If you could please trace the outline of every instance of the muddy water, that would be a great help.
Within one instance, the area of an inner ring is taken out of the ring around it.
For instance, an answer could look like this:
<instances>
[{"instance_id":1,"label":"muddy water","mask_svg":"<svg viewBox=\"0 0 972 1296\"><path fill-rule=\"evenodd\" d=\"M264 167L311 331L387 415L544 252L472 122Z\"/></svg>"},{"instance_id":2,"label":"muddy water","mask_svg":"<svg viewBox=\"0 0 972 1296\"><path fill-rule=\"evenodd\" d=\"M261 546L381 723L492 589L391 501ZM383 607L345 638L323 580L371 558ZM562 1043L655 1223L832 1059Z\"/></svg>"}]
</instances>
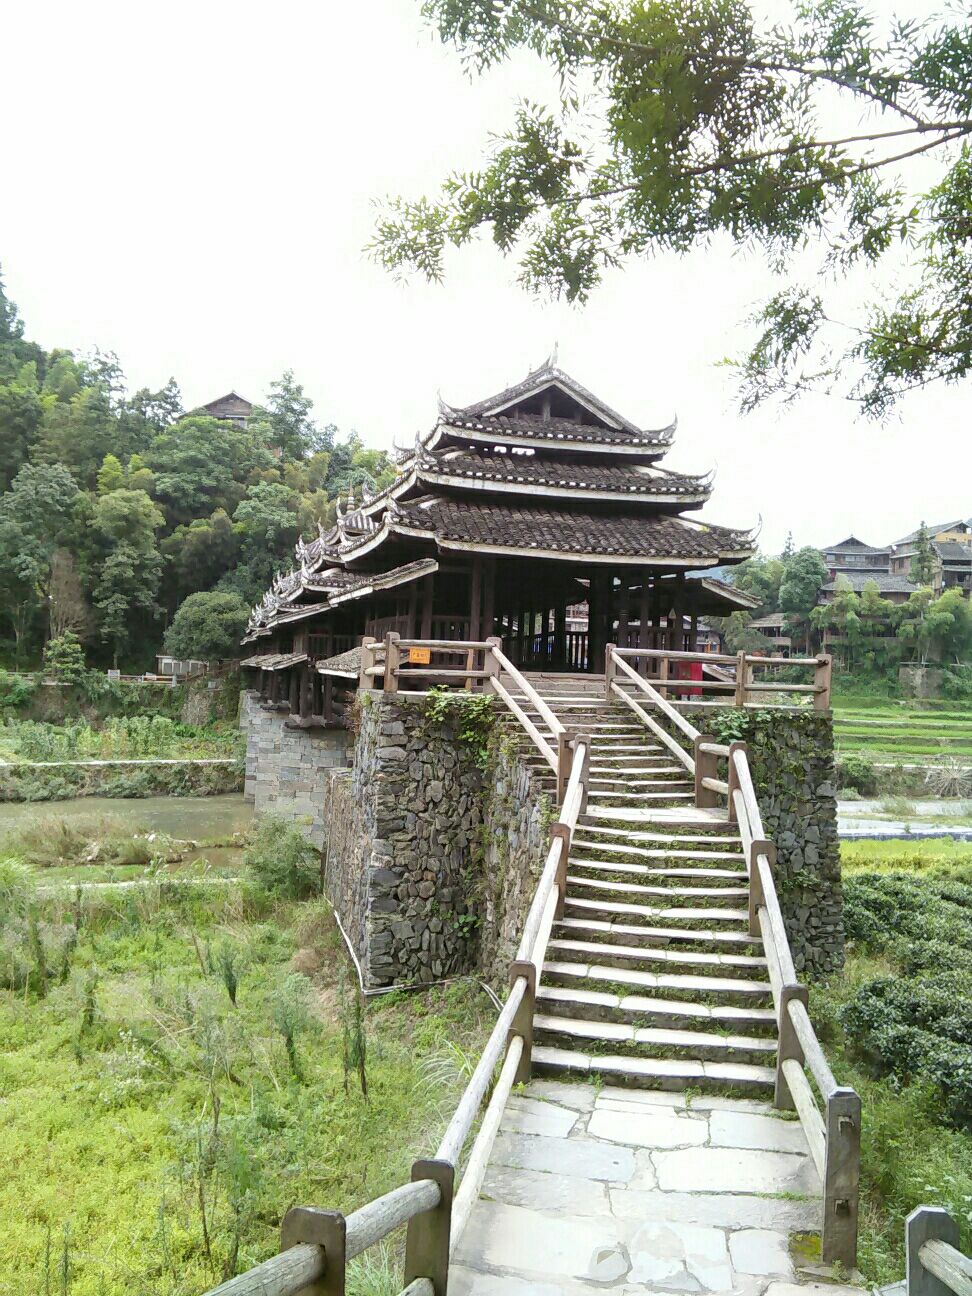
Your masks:
<instances>
[{"instance_id":1,"label":"muddy water","mask_svg":"<svg viewBox=\"0 0 972 1296\"><path fill-rule=\"evenodd\" d=\"M17 803L0 803L0 844L5 835L17 832L20 828L59 819L89 822L108 819L131 828L132 832L159 832L170 837L200 842L217 840L224 841L248 828L253 816L252 806L244 801L242 793L203 797L153 797L138 799L107 798L95 796L55 802ZM229 864L239 853L227 847L211 847L195 853L214 864Z\"/></svg>"}]
</instances>

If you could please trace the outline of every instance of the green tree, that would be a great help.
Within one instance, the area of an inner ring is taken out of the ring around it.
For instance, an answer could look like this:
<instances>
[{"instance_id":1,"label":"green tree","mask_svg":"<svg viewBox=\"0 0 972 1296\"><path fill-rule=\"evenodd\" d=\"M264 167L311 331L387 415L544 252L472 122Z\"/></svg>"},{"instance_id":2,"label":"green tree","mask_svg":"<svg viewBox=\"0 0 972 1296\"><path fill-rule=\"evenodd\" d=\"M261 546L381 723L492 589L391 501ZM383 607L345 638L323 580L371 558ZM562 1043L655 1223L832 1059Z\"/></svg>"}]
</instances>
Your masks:
<instances>
[{"instance_id":1,"label":"green tree","mask_svg":"<svg viewBox=\"0 0 972 1296\"><path fill-rule=\"evenodd\" d=\"M827 580L828 570L819 551L811 547L804 547L794 553L785 566L779 589L779 610L799 618L806 618L816 603L821 585Z\"/></svg>"},{"instance_id":2,"label":"green tree","mask_svg":"<svg viewBox=\"0 0 972 1296\"><path fill-rule=\"evenodd\" d=\"M164 505L171 526L186 525L220 507L231 514L245 495L247 483L258 478L260 471L273 468L273 457L255 432L202 416L187 416L171 426L154 440L144 459L155 475L156 496Z\"/></svg>"},{"instance_id":3,"label":"green tree","mask_svg":"<svg viewBox=\"0 0 972 1296\"><path fill-rule=\"evenodd\" d=\"M94 526L105 538L116 543L127 543L138 549L148 549L154 545L156 532L164 526L164 516L145 492L121 488L101 497L97 503L94 515Z\"/></svg>"},{"instance_id":4,"label":"green tree","mask_svg":"<svg viewBox=\"0 0 972 1296\"><path fill-rule=\"evenodd\" d=\"M27 460L31 449L37 437L43 414L42 403L36 390L16 382L0 385L0 490L6 490L21 467Z\"/></svg>"},{"instance_id":5,"label":"green tree","mask_svg":"<svg viewBox=\"0 0 972 1296\"><path fill-rule=\"evenodd\" d=\"M94 603L98 613L100 637L111 649L113 666L117 669L122 655L137 641L140 631L157 616L159 609L155 599L161 573L161 557L155 549L140 549L123 541L110 550L100 568L94 593Z\"/></svg>"},{"instance_id":6,"label":"green tree","mask_svg":"<svg viewBox=\"0 0 972 1296\"><path fill-rule=\"evenodd\" d=\"M913 582L920 586L931 586L933 582L935 569L935 558L926 524L922 521L916 535L916 548L911 564L910 577Z\"/></svg>"},{"instance_id":7,"label":"green tree","mask_svg":"<svg viewBox=\"0 0 972 1296\"><path fill-rule=\"evenodd\" d=\"M759 598L760 604L754 615L759 616L767 615L779 610L779 592L785 569L783 559L760 554L732 569L731 579L734 586Z\"/></svg>"},{"instance_id":8,"label":"green tree","mask_svg":"<svg viewBox=\"0 0 972 1296\"><path fill-rule=\"evenodd\" d=\"M113 453L105 456L97 475L97 490L99 495L106 495L125 486L126 482L126 475L121 463Z\"/></svg>"},{"instance_id":9,"label":"green tree","mask_svg":"<svg viewBox=\"0 0 972 1296\"><path fill-rule=\"evenodd\" d=\"M233 514L234 528L239 544L239 564L220 583L220 588L236 592L249 606L257 601L272 580L275 572L290 562L299 532L297 511L300 498L281 483L262 482L249 488L245 497Z\"/></svg>"},{"instance_id":10,"label":"green tree","mask_svg":"<svg viewBox=\"0 0 972 1296\"><path fill-rule=\"evenodd\" d=\"M24 339L24 324L20 317L16 304L7 297L0 270L0 381L17 377L25 365L34 364L36 370L40 370L44 362L44 354L40 347Z\"/></svg>"},{"instance_id":11,"label":"green tree","mask_svg":"<svg viewBox=\"0 0 972 1296\"><path fill-rule=\"evenodd\" d=\"M63 683L73 684L82 679L85 673L85 664L83 648L77 635L72 631L66 631L63 635L49 640L44 649L43 662L45 672Z\"/></svg>"},{"instance_id":12,"label":"green tree","mask_svg":"<svg viewBox=\"0 0 972 1296\"><path fill-rule=\"evenodd\" d=\"M187 526L179 526L160 543L165 565L163 603L170 613L189 595L198 591L210 589L235 567L239 559L240 540L231 520L224 510L218 508L208 519L197 519Z\"/></svg>"},{"instance_id":13,"label":"green tree","mask_svg":"<svg viewBox=\"0 0 972 1296\"><path fill-rule=\"evenodd\" d=\"M329 425L319 432L311 415L313 401L306 394L301 384L297 383L292 370L287 369L280 378L271 383L267 407L255 409L248 425L265 438L267 444L285 460L299 460L316 450L328 450L333 443L333 426Z\"/></svg>"},{"instance_id":14,"label":"green tree","mask_svg":"<svg viewBox=\"0 0 972 1296\"><path fill-rule=\"evenodd\" d=\"M881 414L907 389L937 380L955 382L972 366L967 304L972 297L972 260L968 253L968 213L972 206L972 37L964 11L883 26L858 0L807 0L790 18L762 17L748 0L533 0L528 4L470 0L425 0L424 13L469 68L480 73L529 49L556 75L560 98L554 108L521 103L512 129L496 140L484 164L450 175L436 199L392 200L380 215L372 251L383 265L441 279L446 251L489 231L502 253L517 256L524 285L584 301L607 269L633 256L708 247L722 233L786 271L810 242L821 249L819 271L773 295L756 317L760 335L741 369L741 396L746 409L771 394L832 385L837 377L867 412ZM865 300L858 314L834 321L825 294L849 267L903 255L912 257L899 295Z\"/></svg>"},{"instance_id":15,"label":"green tree","mask_svg":"<svg viewBox=\"0 0 972 1296\"><path fill-rule=\"evenodd\" d=\"M179 608L165 636L165 650L177 658L213 661L237 656L249 614L249 608L237 594L224 592L198 592L189 595Z\"/></svg>"}]
</instances>

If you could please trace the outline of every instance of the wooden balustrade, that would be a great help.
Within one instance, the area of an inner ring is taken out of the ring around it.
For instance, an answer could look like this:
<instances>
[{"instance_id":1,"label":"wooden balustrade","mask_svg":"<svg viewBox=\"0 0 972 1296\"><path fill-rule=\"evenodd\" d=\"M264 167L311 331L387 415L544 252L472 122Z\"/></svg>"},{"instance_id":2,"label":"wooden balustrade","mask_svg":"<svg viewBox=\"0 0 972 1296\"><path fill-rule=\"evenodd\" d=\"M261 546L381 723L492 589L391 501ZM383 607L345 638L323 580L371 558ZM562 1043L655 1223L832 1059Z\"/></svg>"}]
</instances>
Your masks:
<instances>
[{"instance_id":1,"label":"wooden balustrade","mask_svg":"<svg viewBox=\"0 0 972 1296\"><path fill-rule=\"evenodd\" d=\"M958 1223L941 1207L920 1206L909 1215L906 1222L906 1280L907 1296L947 1296L950 1292L960 1296L972 1296L972 1259L959 1250L960 1232Z\"/></svg>"},{"instance_id":2,"label":"wooden balustrade","mask_svg":"<svg viewBox=\"0 0 972 1296\"><path fill-rule=\"evenodd\" d=\"M622 662L639 661L657 665L657 692L665 701L677 694L680 707L699 707L727 705L737 707L774 705L771 699L775 695L811 695L813 708L825 710L830 706L832 672L832 658L826 654L801 658L761 655L743 652L734 655L640 648L620 648L615 645L608 645L605 675L608 695L613 695L612 683ZM698 663L704 666L735 666L735 678L711 679L678 677L670 667L676 663ZM757 679L755 671L813 668L813 679L810 683ZM693 700L702 693L726 694L714 701ZM645 679L629 668L624 673L626 677Z\"/></svg>"},{"instance_id":3,"label":"wooden balustrade","mask_svg":"<svg viewBox=\"0 0 972 1296\"><path fill-rule=\"evenodd\" d=\"M774 1102L777 1107L796 1109L823 1184L822 1256L825 1263L839 1262L849 1269L856 1266L861 1113L859 1097L853 1089L838 1085L821 1047L807 1009L808 991L797 978L773 874L777 849L766 837L744 742L724 744L695 728L665 695L636 672L626 658L645 658L668 662L720 661L716 655L606 646L605 683L607 699L620 698L694 775L696 807L715 812L725 799L727 820L737 824L749 875L749 931L762 938L779 1037ZM731 685L737 706L751 705L752 695L767 692L813 692L815 706L829 705L831 661L829 657L799 659L767 658L741 653L734 659L738 675ZM753 666L783 665L815 668L813 685L753 682ZM646 707L650 707L692 743L691 756ZM675 679L667 670L663 675L666 692L679 688L698 689L700 681ZM811 1076L825 1108L822 1114L807 1072Z\"/></svg>"},{"instance_id":4,"label":"wooden balustrade","mask_svg":"<svg viewBox=\"0 0 972 1296\"><path fill-rule=\"evenodd\" d=\"M297 1296L302 1292L344 1293L346 1263L405 1224L407 1231L403 1296L447 1296L449 1262L472 1212L512 1086L529 1078L536 987L554 921L562 909L566 887L566 868L572 834L586 805L591 741L587 735L568 735L548 707L502 653L496 639L475 646L486 655L485 674L496 685L501 671L548 724L569 764L563 787L560 819L551 826L549 850L525 923L516 957L510 965L510 991L433 1158L414 1163L411 1180L345 1218L340 1212L303 1207L291 1209L282 1221L280 1254L211 1290L206 1296ZM389 633L383 646L370 639L362 643L362 678L370 684L383 651L385 672L401 670L394 653L413 646L428 647L430 641L404 641ZM490 1099L471 1147L457 1191L455 1187L456 1170L480 1108L492 1085ZM527 732L551 749L530 721ZM512 700L504 684L496 695ZM522 710L517 703L512 712L524 721Z\"/></svg>"}]
</instances>

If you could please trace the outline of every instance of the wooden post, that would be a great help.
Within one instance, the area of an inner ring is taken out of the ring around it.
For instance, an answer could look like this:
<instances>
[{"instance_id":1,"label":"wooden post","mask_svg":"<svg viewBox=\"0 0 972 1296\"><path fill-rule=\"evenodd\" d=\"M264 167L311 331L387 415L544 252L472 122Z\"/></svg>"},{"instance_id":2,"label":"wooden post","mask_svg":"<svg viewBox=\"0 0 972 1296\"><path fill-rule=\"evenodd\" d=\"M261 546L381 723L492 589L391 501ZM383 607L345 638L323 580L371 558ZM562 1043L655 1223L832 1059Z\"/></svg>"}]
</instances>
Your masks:
<instances>
[{"instance_id":1,"label":"wooden post","mask_svg":"<svg viewBox=\"0 0 972 1296\"><path fill-rule=\"evenodd\" d=\"M771 870L776 867L777 853L775 843L765 839L753 839L750 846L748 866L749 870L749 917L748 928L750 936L759 936L761 931L758 919L758 909L766 903L761 878L757 864L757 857L762 854L767 857Z\"/></svg>"},{"instance_id":2,"label":"wooden post","mask_svg":"<svg viewBox=\"0 0 972 1296\"><path fill-rule=\"evenodd\" d=\"M289 710L291 715L298 715L300 711L300 679L296 668L291 668L288 673L289 675Z\"/></svg>"},{"instance_id":3,"label":"wooden post","mask_svg":"<svg viewBox=\"0 0 972 1296\"><path fill-rule=\"evenodd\" d=\"M658 686L657 684L658 691L663 698L668 698L667 682L669 678L670 661L667 656L661 659L659 663Z\"/></svg>"},{"instance_id":4,"label":"wooden post","mask_svg":"<svg viewBox=\"0 0 972 1296\"><path fill-rule=\"evenodd\" d=\"M455 1168L446 1161L430 1160L418 1160L412 1165L411 1182L432 1179L439 1185L440 1198L438 1207L411 1217L407 1229L404 1285L407 1287L417 1279L424 1278L431 1282L435 1296L447 1296L452 1208L454 1193Z\"/></svg>"},{"instance_id":5,"label":"wooden post","mask_svg":"<svg viewBox=\"0 0 972 1296\"><path fill-rule=\"evenodd\" d=\"M713 790L703 786L702 778L714 778L717 774L717 757L709 753L702 752L700 748L702 744L714 744L718 740L711 735L701 734L694 739L695 782L695 804L697 808L711 808L717 806L719 801L719 794Z\"/></svg>"},{"instance_id":6,"label":"wooden post","mask_svg":"<svg viewBox=\"0 0 972 1296\"><path fill-rule=\"evenodd\" d=\"M499 663L491 649L487 649L484 654L484 667L487 677L497 677L501 674ZM489 636L485 642L500 652L502 650L502 639L497 636ZM484 690L487 686L487 681L483 680Z\"/></svg>"},{"instance_id":7,"label":"wooden post","mask_svg":"<svg viewBox=\"0 0 972 1296\"><path fill-rule=\"evenodd\" d=\"M692 611L690 619L689 644L688 651L693 652L698 652L698 615L697 611Z\"/></svg>"},{"instance_id":8,"label":"wooden post","mask_svg":"<svg viewBox=\"0 0 972 1296\"><path fill-rule=\"evenodd\" d=\"M557 755L558 759L557 778L557 804L562 805L569 779L573 756L572 747L573 736L568 730L558 734L558 748Z\"/></svg>"},{"instance_id":9,"label":"wooden post","mask_svg":"<svg viewBox=\"0 0 972 1296\"><path fill-rule=\"evenodd\" d=\"M373 645L377 642L373 636L364 635L361 642L361 664L358 685L359 689L370 689L375 687L375 679L367 674L368 670L375 666L375 653Z\"/></svg>"},{"instance_id":10,"label":"wooden post","mask_svg":"<svg viewBox=\"0 0 972 1296\"><path fill-rule=\"evenodd\" d=\"M608 643L605 647L605 694L606 700L610 702L612 699L612 685L614 681L616 673L615 659L614 655L616 647L615 643Z\"/></svg>"},{"instance_id":11,"label":"wooden post","mask_svg":"<svg viewBox=\"0 0 972 1296\"><path fill-rule=\"evenodd\" d=\"M401 661L401 652L398 645L400 636L397 632L388 632L385 636L385 656L383 685L385 693L394 693L399 691L399 678L398 673Z\"/></svg>"},{"instance_id":12,"label":"wooden post","mask_svg":"<svg viewBox=\"0 0 972 1296\"><path fill-rule=\"evenodd\" d=\"M280 1251L284 1252L300 1244L316 1245L323 1249L325 1262L324 1273L318 1281L302 1289L302 1296L344 1296L346 1279L346 1219L340 1212L307 1207L294 1207L287 1211L282 1222Z\"/></svg>"},{"instance_id":13,"label":"wooden post","mask_svg":"<svg viewBox=\"0 0 972 1296\"><path fill-rule=\"evenodd\" d=\"M920 1258L921 1248L929 1241L941 1241L958 1250L960 1241L960 1231L957 1223L943 1207L919 1206L906 1219L906 1296L953 1296L951 1289L937 1277L925 1268Z\"/></svg>"},{"instance_id":14,"label":"wooden post","mask_svg":"<svg viewBox=\"0 0 972 1296\"><path fill-rule=\"evenodd\" d=\"M857 1263L858 1210L860 1167L861 1106L859 1095L851 1088L840 1086L827 1098L825 1121L825 1158L822 1242L822 1259L825 1264L840 1263L846 1270L853 1270Z\"/></svg>"},{"instance_id":15,"label":"wooden post","mask_svg":"<svg viewBox=\"0 0 972 1296\"><path fill-rule=\"evenodd\" d=\"M746 706L748 695L747 687L748 679L748 668L745 651L741 651L737 654L736 677L736 684L734 704L738 709Z\"/></svg>"},{"instance_id":16,"label":"wooden post","mask_svg":"<svg viewBox=\"0 0 972 1296\"><path fill-rule=\"evenodd\" d=\"M484 592L482 625L481 629L485 638L493 637L495 628L495 597L496 575L496 559L491 557L484 560Z\"/></svg>"},{"instance_id":17,"label":"wooden post","mask_svg":"<svg viewBox=\"0 0 972 1296\"><path fill-rule=\"evenodd\" d=\"M527 982L523 997L511 1024L508 1036L510 1040L516 1035L523 1040L523 1048L514 1083L527 1083L531 1078L532 1066L533 1023L536 997L537 969L532 962L525 960L515 960L511 963L509 980L511 988L519 977L525 977Z\"/></svg>"},{"instance_id":18,"label":"wooden post","mask_svg":"<svg viewBox=\"0 0 972 1296\"><path fill-rule=\"evenodd\" d=\"M423 578L422 585L422 599L421 628L420 639L431 639L434 596L433 574Z\"/></svg>"},{"instance_id":19,"label":"wooden post","mask_svg":"<svg viewBox=\"0 0 972 1296\"><path fill-rule=\"evenodd\" d=\"M554 919L559 922L563 917L566 897L567 871L571 839L571 831L568 825L558 821L550 825L550 841L561 840L562 845L555 883L558 893L558 901Z\"/></svg>"},{"instance_id":20,"label":"wooden post","mask_svg":"<svg viewBox=\"0 0 972 1296\"><path fill-rule=\"evenodd\" d=\"M648 569L642 569L639 608L638 648L648 649L649 626L650 614ZM640 674L648 675L649 658L642 659L636 659L635 666Z\"/></svg>"},{"instance_id":21,"label":"wooden post","mask_svg":"<svg viewBox=\"0 0 972 1296\"><path fill-rule=\"evenodd\" d=\"M332 723L334 718L333 701L333 679L330 675L323 678L323 714L326 725Z\"/></svg>"},{"instance_id":22,"label":"wooden post","mask_svg":"<svg viewBox=\"0 0 972 1296\"><path fill-rule=\"evenodd\" d=\"M817 658L817 662L814 673L814 685L819 691L814 694L813 703L815 709L826 710L830 708L831 702L832 668L832 657L827 654L820 654Z\"/></svg>"},{"instance_id":23,"label":"wooden post","mask_svg":"<svg viewBox=\"0 0 972 1296\"><path fill-rule=\"evenodd\" d=\"M783 1062L789 1059L794 1059L803 1065L805 1058L788 1011L788 1005L791 1000L796 1000L808 1006L808 992L806 986L796 983L782 985L780 992L779 1021L779 1033L774 1094L774 1106L781 1110L794 1110L795 1106L783 1073Z\"/></svg>"},{"instance_id":24,"label":"wooden post","mask_svg":"<svg viewBox=\"0 0 972 1296\"><path fill-rule=\"evenodd\" d=\"M733 793L739 788L739 783L734 756L736 752L747 753L748 749L745 742L736 741L729 744L728 772L727 776L728 790L728 817L730 823L736 823L737 816Z\"/></svg>"}]
</instances>

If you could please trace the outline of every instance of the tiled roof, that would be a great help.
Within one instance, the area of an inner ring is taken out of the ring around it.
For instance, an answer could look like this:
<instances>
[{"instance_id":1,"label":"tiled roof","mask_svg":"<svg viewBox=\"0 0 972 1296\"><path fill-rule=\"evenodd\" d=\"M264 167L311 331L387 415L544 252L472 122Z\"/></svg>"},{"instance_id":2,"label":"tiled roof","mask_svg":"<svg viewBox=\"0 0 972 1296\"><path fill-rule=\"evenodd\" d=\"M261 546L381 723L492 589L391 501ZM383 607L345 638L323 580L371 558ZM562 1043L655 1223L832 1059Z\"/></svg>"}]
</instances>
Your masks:
<instances>
[{"instance_id":1,"label":"tiled roof","mask_svg":"<svg viewBox=\"0 0 972 1296\"><path fill-rule=\"evenodd\" d=\"M443 415L442 423L459 431L468 430L513 436L546 442L567 442L665 449L671 444L674 428L641 431L625 428L617 429L582 423L562 418L544 418L538 415L518 414L514 416L498 415L482 416L462 411L453 411Z\"/></svg>"},{"instance_id":2,"label":"tiled roof","mask_svg":"<svg viewBox=\"0 0 972 1296\"><path fill-rule=\"evenodd\" d=\"M515 403L544 388L556 385L594 411L608 422L636 431L635 425L614 410L577 381L554 364L552 358L529 373L523 380L492 396L456 411L462 414L474 415L487 413Z\"/></svg>"},{"instance_id":3,"label":"tiled roof","mask_svg":"<svg viewBox=\"0 0 972 1296\"><path fill-rule=\"evenodd\" d=\"M848 580L855 593L861 593L868 582L874 582L881 593L913 593L918 587L907 576L875 571L861 571L859 572L843 572L833 581L826 583L821 587L822 591L831 592L836 590L837 580Z\"/></svg>"},{"instance_id":4,"label":"tiled roof","mask_svg":"<svg viewBox=\"0 0 972 1296\"><path fill-rule=\"evenodd\" d=\"M358 679L361 667L362 651L360 645L345 652L326 659L321 659L316 662L315 669L320 674L340 677Z\"/></svg>"},{"instance_id":5,"label":"tiled roof","mask_svg":"<svg viewBox=\"0 0 972 1296\"><path fill-rule=\"evenodd\" d=\"M543 454L478 454L472 450L455 455L435 454L435 463L424 462L417 472L421 478L430 475L456 477L501 483L516 483L632 495L708 497L710 490L706 481L697 477L658 470L641 471L636 467L617 464L579 464Z\"/></svg>"},{"instance_id":6,"label":"tiled roof","mask_svg":"<svg viewBox=\"0 0 972 1296\"><path fill-rule=\"evenodd\" d=\"M972 546L955 541L938 541L933 543L933 548L944 562L954 563L955 562L964 563L972 566Z\"/></svg>"},{"instance_id":7,"label":"tiled roof","mask_svg":"<svg viewBox=\"0 0 972 1296\"><path fill-rule=\"evenodd\" d=\"M876 547L859 540L855 536L851 536L846 539L835 544L823 547L820 551L825 554L835 552L871 553L881 555L890 553L890 546Z\"/></svg>"},{"instance_id":8,"label":"tiled roof","mask_svg":"<svg viewBox=\"0 0 972 1296\"><path fill-rule=\"evenodd\" d=\"M511 508L503 505L457 502L442 497L426 505L398 505L390 524L397 530L431 532L438 540L517 549L524 552L539 551L665 559L716 559L722 554L749 553L753 547L750 535L715 526L693 525L675 517L614 514L599 515L549 508Z\"/></svg>"}]
</instances>

